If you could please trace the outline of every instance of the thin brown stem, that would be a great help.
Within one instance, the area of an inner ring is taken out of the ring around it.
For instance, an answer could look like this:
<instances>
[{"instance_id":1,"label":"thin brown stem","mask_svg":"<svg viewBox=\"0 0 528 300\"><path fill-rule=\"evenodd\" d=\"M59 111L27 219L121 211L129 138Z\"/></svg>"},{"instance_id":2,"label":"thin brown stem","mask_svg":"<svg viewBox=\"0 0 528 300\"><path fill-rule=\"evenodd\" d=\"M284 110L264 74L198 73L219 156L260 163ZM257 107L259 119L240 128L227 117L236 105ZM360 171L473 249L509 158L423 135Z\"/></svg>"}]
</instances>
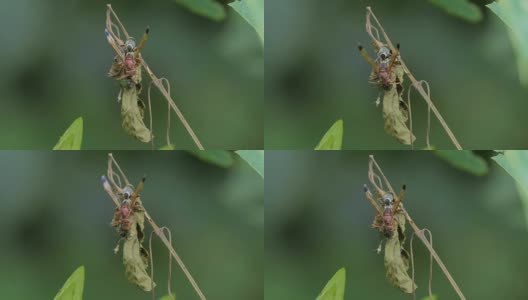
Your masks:
<instances>
[{"instance_id":1,"label":"thin brown stem","mask_svg":"<svg viewBox=\"0 0 528 300\"><path fill-rule=\"evenodd\" d=\"M152 227L154 231L165 245L182 270L193 287L199 296L201 300L206 300L204 295L194 279L179 256L174 249L165 234L152 219L145 209L145 217Z\"/></svg>"},{"instance_id":2,"label":"thin brown stem","mask_svg":"<svg viewBox=\"0 0 528 300\"><path fill-rule=\"evenodd\" d=\"M180 120L186 129L188 133L191 137L195 144L200 150L205 150L198 138L185 118L180 110L176 105L173 99L171 98L170 93L163 85L160 81L158 77L153 73L146 62L143 58L141 54L138 55L141 60L142 65L151 78L154 85L158 88L161 93L165 98ZM107 30L115 41L121 41L117 35L113 31L114 26L112 26L112 16L114 17L124 34L126 39L130 37L128 33L123 25L120 21L117 15L113 10L110 4L107 4L107 17L106 24ZM110 40L110 43L112 46L121 57L123 57L122 52L117 50L115 46Z\"/></svg>"},{"instance_id":3,"label":"thin brown stem","mask_svg":"<svg viewBox=\"0 0 528 300\"><path fill-rule=\"evenodd\" d=\"M127 178L126 176L113 156L112 153L110 153L108 154L109 158L109 170L112 171L112 162L115 164L120 173L120 177L121 175L124 179L126 183L126 185L130 185L130 183ZM112 175L111 177L113 177Z\"/></svg>"},{"instance_id":4,"label":"thin brown stem","mask_svg":"<svg viewBox=\"0 0 528 300\"><path fill-rule=\"evenodd\" d=\"M432 245L425 236L423 232L416 224L412 219L401 203L400 208L417 237L419 238L429 251L452 286L455 291L458 295L460 299L465 300L465 297L446 267L432 246ZM387 179L380 167L375 160L373 155L369 156L370 161L376 168L386 185L390 192L395 193L390 183Z\"/></svg>"},{"instance_id":5,"label":"thin brown stem","mask_svg":"<svg viewBox=\"0 0 528 300\"><path fill-rule=\"evenodd\" d=\"M414 257L413 244L415 233L413 233L412 237L411 235L410 246L411 265L412 273L412 280L414 286L415 278ZM431 253L429 263L429 279L428 286L429 298L433 299L432 288L432 273L433 257ZM421 232L428 233L431 246L433 245L432 234L428 229L424 228ZM413 299L416 299L416 288L414 288L413 291Z\"/></svg>"},{"instance_id":6,"label":"thin brown stem","mask_svg":"<svg viewBox=\"0 0 528 300\"><path fill-rule=\"evenodd\" d=\"M150 275L151 279L152 287L151 285L152 295L152 299L155 300L154 276L154 267L152 242L153 233L155 233L155 231L151 231L149 238L149 251L150 255L151 271ZM171 253L169 250L169 254L168 258L169 260L168 273L167 286L168 290L168 294L173 300L172 295L171 287L172 267L172 260ZM161 230L164 231L166 230L168 234L169 238L169 242L172 246L172 234L169 228L165 227L162 227Z\"/></svg>"},{"instance_id":7,"label":"thin brown stem","mask_svg":"<svg viewBox=\"0 0 528 300\"><path fill-rule=\"evenodd\" d=\"M401 56L399 60L405 72L408 76L412 83L415 88L426 102L437 118L454 145L458 150L462 150L461 146L444 119L434 104L431 99L422 86L416 79L405 64ZM376 39L372 33L373 28L370 19L371 15L374 20L381 31L387 44L389 45L391 49L395 49L393 44L385 31L383 27L374 14L371 7L367 7L367 19L366 23L367 31L375 43L383 45L383 43L378 39Z\"/></svg>"}]
</instances>

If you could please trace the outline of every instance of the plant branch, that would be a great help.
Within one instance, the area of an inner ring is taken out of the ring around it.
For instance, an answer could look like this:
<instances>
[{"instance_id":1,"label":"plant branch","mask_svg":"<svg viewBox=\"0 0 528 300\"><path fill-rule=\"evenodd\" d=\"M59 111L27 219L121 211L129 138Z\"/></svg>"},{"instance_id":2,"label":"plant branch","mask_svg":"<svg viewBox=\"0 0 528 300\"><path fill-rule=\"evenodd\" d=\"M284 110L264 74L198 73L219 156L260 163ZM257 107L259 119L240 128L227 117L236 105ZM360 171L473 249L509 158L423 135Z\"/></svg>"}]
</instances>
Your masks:
<instances>
[{"instance_id":1,"label":"plant branch","mask_svg":"<svg viewBox=\"0 0 528 300\"><path fill-rule=\"evenodd\" d=\"M422 242L430 252L433 257L445 275L455 291L458 295L460 299L465 300L465 297L446 267L432 246L432 245L426 237L424 233L416 224L405 209L402 202L399 207L402 211L408 222L411 226L415 234ZM375 160L373 155L369 155L369 173L373 170L372 165L374 165L378 171L390 192L396 195L392 187L381 169ZM370 173L368 178L374 178Z\"/></svg>"},{"instance_id":2,"label":"plant branch","mask_svg":"<svg viewBox=\"0 0 528 300\"><path fill-rule=\"evenodd\" d=\"M462 150L461 146L442 116L432 101L430 97L423 88L421 84L416 79L405 64L401 56L399 60L405 72L408 76L411 81L413 86L417 90L433 112L439 121L452 142L458 150ZM377 28L372 26L370 19L371 15L374 20L381 31L383 35L385 40L390 47L390 48L395 49L390 39L386 33L383 27L374 14L370 6L368 6L367 9L366 24L366 28L367 32L375 42L379 44L383 44L379 39L379 33ZM378 35L376 39L372 32L372 29L376 29L375 30Z\"/></svg>"},{"instance_id":3,"label":"plant branch","mask_svg":"<svg viewBox=\"0 0 528 300\"><path fill-rule=\"evenodd\" d=\"M153 73L146 62L143 58L141 54L139 54L142 64L148 74L151 78L154 85L158 88L161 93L166 99L170 106L174 111L186 129L188 133L191 137L195 144L200 150L204 150L204 148L196 135L185 118L180 110L176 105L174 101L171 97L169 92L163 85L160 81L158 77ZM110 4L107 4L107 11L106 28L109 34L111 34L113 40L117 41L120 43L122 43L118 35L115 34L113 30L116 26L112 21L112 14L117 22L118 28L120 28L124 34L126 39L131 38L123 25L120 21L117 15L113 10ZM123 58L123 54L115 44L110 43L119 56Z\"/></svg>"},{"instance_id":4,"label":"plant branch","mask_svg":"<svg viewBox=\"0 0 528 300\"><path fill-rule=\"evenodd\" d=\"M154 221L148 213L146 209L143 207L145 216L147 220L150 224L155 232L167 248L182 270L198 295L201 300L206 300L205 296L179 256L166 236L164 232ZM124 173L121 169L111 153L108 153L108 169L107 171L108 179L113 186L121 193L121 187L115 184L114 177L120 178L120 175L114 174L113 169L113 164L117 167L121 175L129 185L128 181ZM107 186L103 183L105 189L112 199L119 208L119 202L116 196L112 191L109 185Z\"/></svg>"}]
</instances>

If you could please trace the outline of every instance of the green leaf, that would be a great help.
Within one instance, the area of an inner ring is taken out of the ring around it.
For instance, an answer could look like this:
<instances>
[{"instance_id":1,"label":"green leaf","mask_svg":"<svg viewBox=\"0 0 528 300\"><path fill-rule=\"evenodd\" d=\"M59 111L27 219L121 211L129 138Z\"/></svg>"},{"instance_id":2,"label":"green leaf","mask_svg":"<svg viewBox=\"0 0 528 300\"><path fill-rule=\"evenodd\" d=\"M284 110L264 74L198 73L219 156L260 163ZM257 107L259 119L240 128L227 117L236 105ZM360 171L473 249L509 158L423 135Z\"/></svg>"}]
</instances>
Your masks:
<instances>
[{"instance_id":1,"label":"green leaf","mask_svg":"<svg viewBox=\"0 0 528 300\"><path fill-rule=\"evenodd\" d=\"M343 130L343 121L338 119L332 126L325 134L317 146L316 146L315 150L341 150L342 146Z\"/></svg>"},{"instance_id":2,"label":"green leaf","mask_svg":"<svg viewBox=\"0 0 528 300\"><path fill-rule=\"evenodd\" d=\"M175 300L176 298L175 294L171 294L173 295L166 295L159 299L162 300Z\"/></svg>"},{"instance_id":3,"label":"green leaf","mask_svg":"<svg viewBox=\"0 0 528 300\"><path fill-rule=\"evenodd\" d=\"M485 160L481 157L475 154L469 150L435 150L436 155L449 163L454 167L459 169L470 173L474 175L481 176L487 174L488 170L488 166Z\"/></svg>"},{"instance_id":4,"label":"green leaf","mask_svg":"<svg viewBox=\"0 0 528 300\"><path fill-rule=\"evenodd\" d=\"M243 159L263 178L264 178L264 150L237 150L236 153Z\"/></svg>"},{"instance_id":5,"label":"green leaf","mask_svg":"<svg viewBox=\"0 0 528 300\"><path fill-rule=\"evenodd\" d=\"M528 151L522 150L507 150L502 153L492 158L498 164L516 181L519 194L520 194L527 226L528 228L528 187L526 186L528 182Z\"/></svg>"},{"instance_id":6,"label":"green leaf","mask_svg":"<svg viewBox=\"0 0 528 300\"><path fill-rule=\"evenodd\" d=\"M511 42L516 55L518 70L520 81L524 86L528 86L528 9L528 5L525 0L503 0L486 5L493 12L508 26L510 30L508 30Z\"/></svg>"},{"instance_id":7,"label":"green leaf","mask_svg":"<svg viewBox=\"0 0 528 300\"><path fill-rule=\"evenodd\" d=\"M422 299L423 300L438 300L438 297L437 296L433 294L430 298L430 296L428 296Z\"/></svg>"},{"instance_id":8,"label":"green leaf","mask_svg":"<svg viewBox=\"0 0 528 300\"><path fill-rule=\"evenodd\" d=\"M463 19L470 22L475 23L481 21L482 17L483 17L482 13L480 9L477 5L466 0L428 0L433 4L441 8L449 14Z\"/></svg>"},{"instance_id":9,"label":"green leaf","mask_svg":"<svg viewBox=\"0 0 528 300\"><path fill-rule=\"evenodd\" d=\"M174 144L168 144L164 146L159 149L160 150L166 151L169 150L176 150L176 148Z\"/></svg>"},{"instance_id":10,"label":"green leaf","mask_svg":"<svg viewBox=\"0 0 528 300\"><path fill-rule=\"evenodd\" d=\"M53 300L82 300L83 296L84 280L85 274L84 270L84 266L79 266L73 273L66 281L63 286Z\"/></svg>"},{"instance_id":11,"label":"green leaf","mask_svg":"<svg viewBox=\"0 0 528 300\"><path fill-rule=\"evenodd\" d=\"M54 146L53 150L80 150L82 142L83 134L83 120L81 116L74 121L61 137L57 144Z\"/></svg>"},{"instance_id":12,"label":"green leaf","mask_svg":"<svg viewBox=\"0 0 528 300\"><path fill-rule=\"evenodd\" d=\"M199 159L203 161L220 167L227 168L233 165L234 161L231 152L224 150L191 150L187 151Z\"/></svg>"},{"instance_id":13,"label":"green leaf","mask_svg":"<svg viewBox=\"0 0 528 300\"><path fill-rule=\"evenodd\" d=\"M263 45L264 45L264 0L241 0L229 3L229 5L243 17L256 31Z\"/></svg>"},{"instance_id":14,"label":"green leaf","mask_svg":"<svg viewBox=\"0 0 528 300\"><path fill-rule=\"evenodd\" d=\"M345 268L340 268L335 274L328 282L319 295L315 300L343 300L344 298L346 279L346 273Z\"/></svg>"},{"instance_id":15,"label":"green leaf","mask_svg":"<svg viewBox=\"0 0 528 300\"><path fill-rule=\"evenodd\" d=\"M177 3L185 7L194 13L211 19L217 21L223 20L225 17L225 10L223 6L219 3L215 1L211 0L173 0Z\"/></svg>"}]
</instances>

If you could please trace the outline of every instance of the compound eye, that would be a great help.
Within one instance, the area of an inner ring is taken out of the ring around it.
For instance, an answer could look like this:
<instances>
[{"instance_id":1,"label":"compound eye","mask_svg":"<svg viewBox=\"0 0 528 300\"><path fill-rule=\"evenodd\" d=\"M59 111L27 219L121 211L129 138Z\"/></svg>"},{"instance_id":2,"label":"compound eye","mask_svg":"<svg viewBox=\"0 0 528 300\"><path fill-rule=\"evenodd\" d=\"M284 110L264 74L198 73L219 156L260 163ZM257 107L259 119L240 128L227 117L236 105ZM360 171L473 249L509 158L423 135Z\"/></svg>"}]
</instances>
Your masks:
<instances>
[{"instance_id":1,"label":"compound eye","mask_svg":"<svg viewBox=\"0 0 528 300\"><path fill-rule=\"evenodd\" d=\"M388 204L392 203L394 200L391 194L387 194L386 196L385 194L384 201L387 205Z\"/></svg>"},{"instance_id":2,"label":"compound eye","mask_svg":"<svg viewBox=\"0 0 528 300\"><path fill-rule=\"evenodd\" d=\"M131 39L125 42L125 47L126 45L127 52L130 52L134 50L136 46L135 41Z\"/></svg>"}]
</instances>

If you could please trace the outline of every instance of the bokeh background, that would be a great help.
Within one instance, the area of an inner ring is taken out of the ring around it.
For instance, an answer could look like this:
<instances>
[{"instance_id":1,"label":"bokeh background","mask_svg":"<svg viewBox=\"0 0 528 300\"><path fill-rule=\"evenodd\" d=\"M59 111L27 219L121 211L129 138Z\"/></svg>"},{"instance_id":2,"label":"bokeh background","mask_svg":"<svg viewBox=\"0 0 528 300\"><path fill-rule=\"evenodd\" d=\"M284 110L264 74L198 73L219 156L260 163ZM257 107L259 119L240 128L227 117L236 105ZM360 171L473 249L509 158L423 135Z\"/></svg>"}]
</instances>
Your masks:
<instances>
[{"instance_id":1,"label":"bokeh background","mask_svg":"<svg viewBox=\"0 0 528 300\"><path fill-rule=\"evenodd\" d=\"M83 149L150 149L150 145L141 143L128 136L121 127L120 106L117 102L119 87L117 82L106 75L115 54L104 36L106 1L54 1L23 0L14 2L4 1L0 2L0 36L3 45L0 63L0 98L2 102L0 113L0 149L51 149L68 126L80 115L84 120L84 134ZM227 16L223 21L217 22L192 13L172 0L140 1L115 0L110 3L131 35L139 39L148 24L151 29L150 39L144 47L143 55L156 75L169 78L173 98L206 149L263 149L263 83L264 73L262 44L252 27L233 10L226 6ZM154 123L157 146L164 146L167 114L167 101L153 88L152 98ZM172 119L172 142L180 149L195 149L194 144L174 113ZM142 99L146 102L146 93L149 81L145 73Z\"/></svg>"},{"instance_id":2,"label":"bokeh background","mask_svg":"<svg viewBox=\"0 0 528 300\"><path fill-rule=\"evenodd\" d=\"M0 290L2 299L52 299L69 276L79 265L84 265L86 270L84 299L151 299L150 293L143 292L125 278L121 253L114 255L113 250L119 238L117 233L110 225L115 206L100 184L100 176L106 172L107 152L97 151L77 152L1 151L0 164L4 169L0 186L2 205L0 212ZM206 163L185 152L129 152L114 152L114 156L134 184L146 173L147 179L142 195L143 204L158 225L171 228L174 247L208 299L263 299L263 182L261 177L241 159L237 158L233 166L225 169ZM168 253L159 239L153 238L155 278L158 284L157 299L167 292ZM178 299L199 299L177 264L173 262L173 289Z\"/></svg>"},{"instance_id":3,"label":"bokeh background","mask_svg":"<svg viewBox=\"0 0 528 300\"><path fill-rule=\"evenodd\" d=\"M514 180L497 163L490 163L490 172L485 176L477 177L455 169L431 152L384 151L380 152L353 151L333 152L291 151L266 151L266 209L265 239L266 255L265 280L265 299L315 299L327 282L339 268L346 267L346 286L345 299L409 299L411 295L406 295L390 285L385 277L383 255L375 252L382 236L370 227L376 211L364 196L361 186L368 181L368 155L373 154L396 191L403 183L407 184L405 207L420 228L426 227L432 231L435 249L468 299L526 299L528 288L525 283L528 271L525 267L528 238L524 216ZM429 270L429 254L419 239L414 240L418 300L426 296ZM435 264L433 270L433 291L441 299L459 299L442 273ZM409 228L407 234L408 242L411 236Z\"/></svg>"},{"instance_id":4,"label":"bokeh background","mask_svg":"<svg viewBox=\"0 0 528 300\"><path fill-rule=\"evenodd\" d=\"M471 1L480 6L484 16L481 22L473 24L452 16L427 1L407 0L397 1L383 0L369 1L267 0L265 13L267 43L265 51L266 83L266 149L313 149L325 133L337 119L344 119L344 149L409 149L384 133L381 107L377 109L374 103L378 95L377 87L368 83L370 67L358 53L357 46L360 41L373 54L369 37L365 30L366 6L371 6L393 42L401 44L403 58L417 79L426 79L431 87L433 101L463 147L470 149L525 149L528 145L525 133L520 129L528 125L525 113L528 109L528 90L520 86L515 59L507 29L500 19L484 6L492 0ZM416 145L424 148L427 123L427 105L417 93L412 93L413 126L418 139ZM438 122L432 114L432 145L442 149L454 148ZM407 91L409 81L404 84Z\"/></svg>"}]
</instances>

